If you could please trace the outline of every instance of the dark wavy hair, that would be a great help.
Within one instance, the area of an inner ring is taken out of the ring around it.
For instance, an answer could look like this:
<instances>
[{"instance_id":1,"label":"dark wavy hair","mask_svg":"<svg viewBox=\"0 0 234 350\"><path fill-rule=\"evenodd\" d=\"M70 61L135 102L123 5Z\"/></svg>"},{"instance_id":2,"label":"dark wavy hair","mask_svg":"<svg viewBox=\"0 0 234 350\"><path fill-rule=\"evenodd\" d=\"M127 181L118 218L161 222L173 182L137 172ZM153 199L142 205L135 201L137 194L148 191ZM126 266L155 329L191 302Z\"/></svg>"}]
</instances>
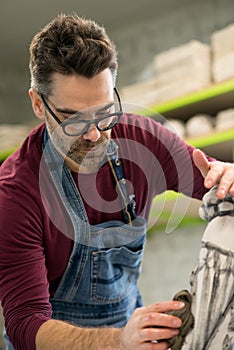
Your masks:
<instances>
[{"instance_id":1,"label":"dark wavy hair","mask_svg":"<svg viewBox=\"0 0 234 350\"><path fill-rule=\"evenodd\" d=\"M65 75L71 75L75 73L90 79L108 67L112 71L114 84L116 79L117 69L117 54L115 46L106 33L105 28L90 20L78 17L76 14L70 15L60 14L33 37L30 47L30 60L31 86L40 93L46 96L51 95L51 90L52 74L56 72Z\"/></svg>"}]
</instances>

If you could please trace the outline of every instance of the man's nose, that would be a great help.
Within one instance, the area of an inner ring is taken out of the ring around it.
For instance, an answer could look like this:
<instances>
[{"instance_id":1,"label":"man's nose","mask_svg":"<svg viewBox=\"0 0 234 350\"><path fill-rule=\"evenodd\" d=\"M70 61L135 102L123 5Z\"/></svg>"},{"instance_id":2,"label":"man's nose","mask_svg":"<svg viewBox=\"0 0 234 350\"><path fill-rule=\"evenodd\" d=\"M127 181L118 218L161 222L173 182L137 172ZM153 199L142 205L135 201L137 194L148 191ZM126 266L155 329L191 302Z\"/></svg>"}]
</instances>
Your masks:
<instances>
[{"instance_id":1,"label":"man's nose","mask_svg":"<svg viewBox=\"0 0 234 350\"><path fill-rule=\"evenodd\" d=\"M95 142L99 140L101 133L100 135L100 131L96 128L98 127L92 125L92 127L91 125L89 129L84 135L83 133L83 138L86 140L90 140L91 142Z\"/></svg>"}]
</instances>

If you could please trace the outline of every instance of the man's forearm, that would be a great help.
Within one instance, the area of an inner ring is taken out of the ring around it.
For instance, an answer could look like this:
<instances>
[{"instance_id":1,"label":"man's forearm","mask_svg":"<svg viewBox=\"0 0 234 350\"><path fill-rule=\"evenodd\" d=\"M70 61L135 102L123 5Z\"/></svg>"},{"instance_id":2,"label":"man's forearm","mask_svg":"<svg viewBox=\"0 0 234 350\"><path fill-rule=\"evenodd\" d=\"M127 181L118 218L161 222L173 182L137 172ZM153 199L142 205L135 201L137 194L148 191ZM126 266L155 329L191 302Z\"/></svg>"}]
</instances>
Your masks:
<instances>
[{"instance_id":1,"label":"man's forearm","mask_svg":"<svg viewBox=\"0 0 234 350\"><path fill-rule=\"evenodd\" d=\"M87 350L102 350L106 349L111 350L121 350L120 342L120 338L122 330L114 328L83 328L77 327L61 321L55 320L49 320L43 324L39 329L36 338L36 350Z\"/></svg>"},{"instance_id":2,"label":"man's forearm","mask_svg":"<svg viewBox=\"0 0 234 350\"><path fill-rule=\"evenodd\" d=\"M157 344L155 346L162 349L167 349L169 345L167 340L179 334L182 321L178 317L166 313L169 311L184 309L185 303L177 301L169 301L154 304L138 308L134 311L124 328L82 328L57 320L50 320L41 325L37 333L36 340L36 350L138 350L151 348L159 340L161 345Z\"/></svg>"}]
</instances>

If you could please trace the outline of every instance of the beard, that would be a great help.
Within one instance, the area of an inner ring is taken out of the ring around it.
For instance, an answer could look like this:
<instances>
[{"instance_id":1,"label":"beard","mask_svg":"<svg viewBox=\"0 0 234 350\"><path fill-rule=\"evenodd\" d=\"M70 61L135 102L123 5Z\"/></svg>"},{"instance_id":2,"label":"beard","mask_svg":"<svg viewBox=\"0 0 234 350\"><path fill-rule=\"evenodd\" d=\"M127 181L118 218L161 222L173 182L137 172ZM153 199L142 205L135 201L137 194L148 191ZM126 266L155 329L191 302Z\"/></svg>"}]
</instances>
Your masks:
<instances>
[{"instance_id":1,"label":"beard","mask_svg":"<svg viewBox=\"0 0 234 350\"><path fill-rule=\"evenodd\" d=\"M82 141L77 140L73 143L68 151L67 150L66 156L73 160L74 161L79 165L85 167L95 167L100 165L104 158L109 144L109 139L103 136L94 144L90 141L86 140L80 140ZM67 148L63 149L66 151Z\"/></svg>"},{"instance_id":2,"label":"beard","mask_svg":"<svg viewBox=\"0 0 234 350\"><path fill-rule=\"evenodd\" d=\"M53 144L60 154L71 159L73 161L80 166L87 168L95 167L99 167L103 160L106 154L107 149L110 141L108 134L100 134L100 138L95 143L89 140L85 140L82 136L75 137L71 137L64 134L61 127L54 128L49 118L46 118L46 127L49 135Z\"/></svg>"}]
</instances>

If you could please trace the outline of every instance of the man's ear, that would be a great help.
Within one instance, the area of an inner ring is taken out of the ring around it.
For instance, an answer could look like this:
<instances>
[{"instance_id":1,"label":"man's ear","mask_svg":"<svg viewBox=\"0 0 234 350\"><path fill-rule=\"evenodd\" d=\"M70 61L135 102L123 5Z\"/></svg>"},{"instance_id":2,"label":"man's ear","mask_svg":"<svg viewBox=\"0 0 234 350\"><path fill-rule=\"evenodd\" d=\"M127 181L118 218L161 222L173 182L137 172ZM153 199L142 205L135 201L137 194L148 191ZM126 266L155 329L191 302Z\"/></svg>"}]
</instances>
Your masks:
<instances>
[{"instance_id":1,"label":"man's ear","mask_svg":"<svg viewBox=\"0 0 234 350\"><path fill-rule=\"evenodd\" d=\"M32 107L35 114L39 119L44 120L45 118L45 109L42 101L40 96L36 90L32 88L30 88L29 91L29 96L31 100Z\"/></svg>"}]
</instances>

